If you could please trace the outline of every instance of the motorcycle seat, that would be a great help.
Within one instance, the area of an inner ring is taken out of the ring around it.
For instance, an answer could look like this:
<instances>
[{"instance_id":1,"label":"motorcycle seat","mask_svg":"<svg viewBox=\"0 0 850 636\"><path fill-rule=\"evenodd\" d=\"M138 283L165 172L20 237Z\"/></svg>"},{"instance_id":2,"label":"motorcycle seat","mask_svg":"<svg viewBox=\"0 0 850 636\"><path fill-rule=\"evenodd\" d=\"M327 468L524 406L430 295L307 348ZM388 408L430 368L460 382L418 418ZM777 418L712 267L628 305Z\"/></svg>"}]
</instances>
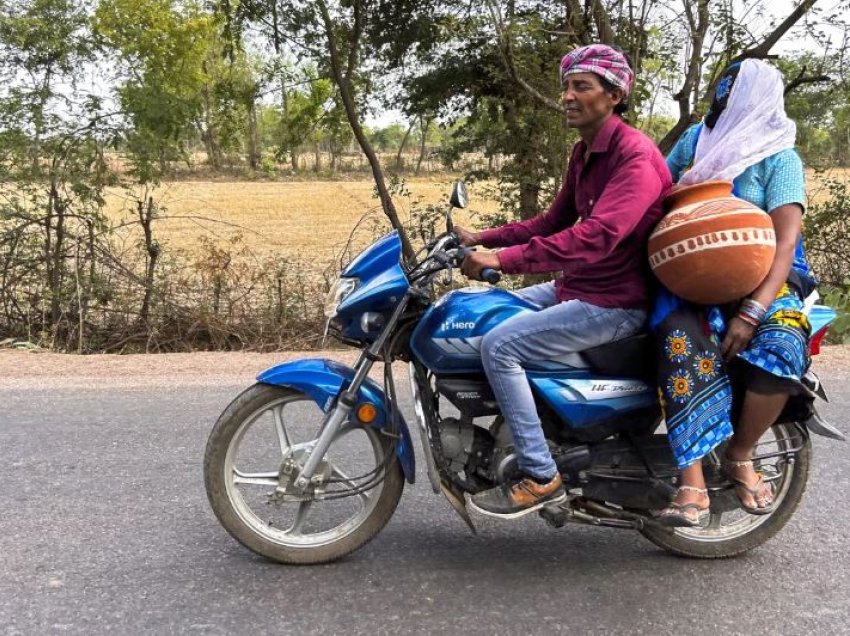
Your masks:
<instances>
[{"instance_id":1,"label":"motorcycle seat","mask_svg":"<svg viewBox=\"0 0 850 636\"><path fill-rule=\"evenodd\" d=\"M646 380L654 381L656 369L656 357L654 336L647 332L643 332L638 334L588 349L582 352L582 356L592 370L604 375L640 378Z\"/></svg>"}]
</instances>

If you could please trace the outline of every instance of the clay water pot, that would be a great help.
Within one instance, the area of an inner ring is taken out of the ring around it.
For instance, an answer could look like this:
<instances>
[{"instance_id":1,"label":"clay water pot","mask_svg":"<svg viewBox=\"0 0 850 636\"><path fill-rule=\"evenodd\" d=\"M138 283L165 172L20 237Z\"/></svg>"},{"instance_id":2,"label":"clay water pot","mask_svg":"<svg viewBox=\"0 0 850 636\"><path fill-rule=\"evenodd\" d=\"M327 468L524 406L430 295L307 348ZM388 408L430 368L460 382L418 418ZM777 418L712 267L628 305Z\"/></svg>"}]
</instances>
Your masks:
<instances>
[{"instance_id":1,"label":"clay water pot","mask_svg":"<svg viewBox=\"0 0 850 636\"><path fill-rule=\"evenodd\" d=\"M668 212L650 235L648 246L650 266L656 276L671 291L685 300L708 305L727 303L744 297L753 292L765 278L772 265L776 248L774 228L770 216L757 207L732 195L732 182L712 181L676 189L665 198L664 205Z\"/></svg>"}]
</instances>

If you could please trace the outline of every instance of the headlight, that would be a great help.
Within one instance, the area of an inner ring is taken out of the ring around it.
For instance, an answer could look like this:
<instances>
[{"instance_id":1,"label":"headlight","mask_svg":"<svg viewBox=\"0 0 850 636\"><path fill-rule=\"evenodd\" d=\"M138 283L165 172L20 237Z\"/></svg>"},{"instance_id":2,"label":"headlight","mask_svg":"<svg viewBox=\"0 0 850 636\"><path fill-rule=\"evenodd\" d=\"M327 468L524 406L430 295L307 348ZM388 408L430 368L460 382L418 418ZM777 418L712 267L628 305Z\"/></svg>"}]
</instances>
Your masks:
<instances>
[{"instance_id":1,"label":"headlight","mask_svg":"<svg viewBox=\"0 0 850 636\"><path fill-rule=\"evenodd\" d=\"M334 317L341 302L353 292L357 287L360 281L356 278L344 277L340 277L331 288L326 298L324 309L325 316L330 319Z\"/></svg>"}]
</instances>

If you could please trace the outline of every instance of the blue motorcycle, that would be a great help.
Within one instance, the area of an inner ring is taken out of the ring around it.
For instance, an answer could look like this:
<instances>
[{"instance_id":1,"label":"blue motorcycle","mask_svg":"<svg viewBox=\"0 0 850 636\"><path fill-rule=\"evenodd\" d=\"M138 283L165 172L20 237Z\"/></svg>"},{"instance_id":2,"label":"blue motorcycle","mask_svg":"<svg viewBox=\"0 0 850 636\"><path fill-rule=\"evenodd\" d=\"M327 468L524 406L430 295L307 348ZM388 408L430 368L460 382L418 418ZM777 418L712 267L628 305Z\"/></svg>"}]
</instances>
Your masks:
<instances>
[{"instance_id":1,"label":"blue motorcycle","mask_svg":"<svg viewBox=\"0 0 850 636\"><path fill-rule=\"evenodd\" d=\"M446 232L430 240L416 263L404 263L399 237L394 231L375 242L344 269L325 302L329 333L362 351L353 368L328 359L303 359L269 368L225 409L212 430L205 453L205 483L212 509L229 533L250 550L278 562L312 564L335 560L363 546L385 526L396 508L405 484L416 481L413 438L399 407L391 363L407 362L415 419L430 487L443 495L474 532L464 497L508 480L517 470L513 441L482 369L480 354L481 337L506 318L540 309L509 291L491 287L470 287L438 295L439 285L449 285L466 252L452 228L451 209L466 207L466 189L459 181L452 193ZM648 333L526 367L546 436L568 493L568 501L542 509L539 516L555 527L576 523L637 530L654 543L678 555L703 558L730 557L763 544L789 521L806 489L811 463L810 432L841 440L844 436L820 417L814 407L815 397L826 397L814 372L806 374L804 395L796 396L758 445L754 462L775 488L774 512L759 517L743 513L731 485L719 471L720 450L704 462L712 504L708 524L695 528L668 528L655 523L653 513L671 501L677 470L665 435L653 377L654 346ZM825 306L810 306L814 353L836 313ZM481 277L491 284L498 282L499 273L485 270Z\"/></svg>"}]
</instances>

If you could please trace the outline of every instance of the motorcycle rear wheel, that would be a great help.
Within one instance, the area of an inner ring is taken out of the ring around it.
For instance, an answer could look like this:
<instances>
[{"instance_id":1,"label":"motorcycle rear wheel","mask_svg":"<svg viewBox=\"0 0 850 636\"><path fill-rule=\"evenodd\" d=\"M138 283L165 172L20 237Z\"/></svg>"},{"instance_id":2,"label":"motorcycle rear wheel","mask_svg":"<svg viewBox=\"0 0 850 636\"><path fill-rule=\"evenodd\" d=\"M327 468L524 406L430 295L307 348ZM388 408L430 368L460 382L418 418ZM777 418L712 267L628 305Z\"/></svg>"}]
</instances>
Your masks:
<instances>
[{"instance_id":1,"label":"motorcycle rear wheel","mask_svg":"<svg viewBox=\"0 0 850 636\"><path fill-rule=\"evenodd\" d=\"M669 528L653 524L646 524L640 532L654 544L678 556L705 559L727 558L739 555L764 544L782 529L794 514L804 494L808 484L811 460L811 441L796 425L780 423L773 426L769 432L780 449L789 450L792 442L781 440L802 439L802 447L795 452L793 462L782 462L778 476L774 481L774 510L771 514L762 516L750 515L741 510L719 513L713 510L708 526L697 528ZM723 514L732 515L735 520L732 524L722 524Z\"/></svg>"},{"instance_id":2,"label":"motorcycle rear wheel","mask_svg":"<svg viewBox=\"0 0 850 636\"><path fill-rule=\"evenodd\" d=\"M250 550L271 560L288 564L317 564L336 560L361 547L378 534L394 513L404 487L403 471L394 455L394 439L368 426L352 425L344 428L330 446L322 467L327 476L336 479L337 487L354 487L356 478L351 477L352 469L341 470L338 463L347 459L342 437L349 435L361 439L359 457L354 459L366 467L358 467L358 474L383 467L384 478L367 492L330 500L272 502L273 495L280 482L283 462L295 452L304 453L317 433L323 414L308 396L292 389L257 383L242 393L225 409L212 430L207 445L204 464L205 485L210 504L221 525L238 541ZM337 511L326 512L333 504L343 508L344 519L327 529L308 532L312 519L307 522L307 516L334 517ZM238 464L245 464L240 452L245 445L262 459L253 471L240 470ZM294 520L278 520L283 514L282 508L287 508ZM259 429L259 433L252 437L251 427ZM297 444L298 432L303 442Z\"/></svg>"}]
</instances>

